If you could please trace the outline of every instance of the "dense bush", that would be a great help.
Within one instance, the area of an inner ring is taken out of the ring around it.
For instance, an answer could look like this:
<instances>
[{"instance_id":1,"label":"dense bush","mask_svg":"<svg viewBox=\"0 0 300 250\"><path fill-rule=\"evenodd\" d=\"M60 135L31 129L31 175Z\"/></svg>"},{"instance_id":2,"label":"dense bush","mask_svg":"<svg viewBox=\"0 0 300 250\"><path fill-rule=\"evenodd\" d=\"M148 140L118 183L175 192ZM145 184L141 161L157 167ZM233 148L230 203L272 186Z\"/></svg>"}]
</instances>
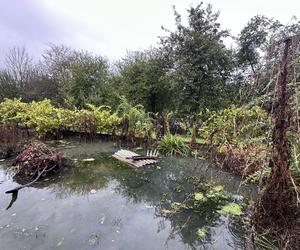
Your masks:
<instances>
[{"instance_id":1,"label":"dense bush","mask_svg":"<svg viewBox=\"0 0 300 250\"><path fill-rule=\"evenodd\" d=\"M22 103L20 99L5 99L4 101L0 103L0 122L1 124L6 126L17 125L24 125L23 123L23 119L22 115L25 113L28 108L29 105L23 102Z\"/></svg>"},{"instance_id":2,"label":"dense bush","mask_svg":"<svg viewBox=\"0 0 300 250\"><path fill-rule=\"evenodd\" d=\"M108 134L112 134L115 133L117 128L121 121L121 117L120 119L116 114L117 113L112 113L111 107L107 106L103 106L97 107L91 104L87 104L87 106L92 113L95 118L95 119L97 126L97 132Z\"/></svg>"},{"instance_id":3,"label":"dense bush","mask_svg":"<svg viewBox=\"0 0 300 250\"><path fill-rule=\"evenodd\" d=\"M209 143L221 145L223 144L238 145L251 142L265 138L267 132L269 128L268 116L266 112L259 107L253 107L249 109L243 107L239 107L231 106L232 107L223 110L217 111L212 111L205 115L209 118L203 123L203 124L200 130L200 136L204 139Z\"/></svg>"},{"instance_id":4,"label":"dense bush","mask_svg":"<svg viewBox=\"0 0 300 250\"><path fill-rule=\"evenodd\" d=\"M148 115L141 106L137 106L126 108L117 114L112 111L110 107L106 106L97 107L88 103L86 109L77 109L73 110L54 107L48 98L38 102L27 103L23 102L19 99L5 99L0 105L0 123L4 126L23 126L34 130L37 136L41 137L47 134L52 134L54 135L62 131L69 130L84 133L94 133L113 134L120 133L120 124L125 117L129 122L129 133L133 136L144 136L146 131L147 132L152 129L152 123Z\"/></svg>"},{"instance_id":5,"label":"dense bush","mask_svg":"<svg viewBox=\"0 0 300 250\"><path fill-rule=\"evenodd\" d=\"M152 123L152 121L148 113L147 113L142 105L139 105L133 106L129 103L125 97L121 97L121 102L117 109L117 113L120 118L121 118L123 122L123 124L126 120L128 124L128 134L129 136L133 136L142 137L150 134L153 128Z\"/></svg>"},{"instance_id":6,"label":"dense bush","mask_svg":"<svg viewBox=\"0 0 300 250\"><path fill-rule=\"evenodd\" d=\"M44 135L48 133L52 134L56 134L60 128L59 124L59 120L57 116L57 112L56 110L52 105L50 100L48 99L44 99L43 101L37 102L33 102L29 104L26 110L23 114L19 114L22 118L24 124L28 127L33 128L38 136L40 136Z\"/></svg>"}]
</instances>

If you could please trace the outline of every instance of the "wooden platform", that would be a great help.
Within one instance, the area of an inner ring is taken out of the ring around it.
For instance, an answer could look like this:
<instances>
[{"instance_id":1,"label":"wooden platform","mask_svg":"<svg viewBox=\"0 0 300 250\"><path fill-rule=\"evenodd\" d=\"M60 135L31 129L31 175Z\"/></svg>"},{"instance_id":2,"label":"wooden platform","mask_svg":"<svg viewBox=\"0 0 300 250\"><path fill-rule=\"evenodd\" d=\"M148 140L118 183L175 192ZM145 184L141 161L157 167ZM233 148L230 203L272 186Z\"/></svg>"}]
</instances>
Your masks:
<instances>
[{"instance_id":1,"label":"wooden platform","mask_svg":"<svg viewBox=\"0 0 300 250\"><path fill-rule=\"evenodd\" d=\"M136 159L142 155L140 155L134 152L127 150L120 150L115 153L115 154L111 155L116 159L131 166L136 168L143 167L143 166L153 164L157 162L157 159ZM135 156L135 160L134 158Z\"/></svg>"}]
</instances>

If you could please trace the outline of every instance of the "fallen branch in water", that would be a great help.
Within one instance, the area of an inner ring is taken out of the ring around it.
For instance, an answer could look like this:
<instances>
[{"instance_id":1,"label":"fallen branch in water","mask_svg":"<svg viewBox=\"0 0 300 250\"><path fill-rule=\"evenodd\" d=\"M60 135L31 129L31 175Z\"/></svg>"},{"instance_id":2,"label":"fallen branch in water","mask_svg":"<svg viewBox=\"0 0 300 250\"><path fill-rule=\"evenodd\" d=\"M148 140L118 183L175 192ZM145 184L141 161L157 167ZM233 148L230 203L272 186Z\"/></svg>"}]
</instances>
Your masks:
<instances>
[{"instance_id":1,"label":"fallen branch in water","mask_svg":"<svg viewBox=\"0 0 300 250\"><path fill-rule=\"evenodd\" d=\"M39 180L39 179L43 174L48 172L52 170L55 166L51 167L51 168L47 170L48 167L45 167L40 173L38 170L38 174L36 178L32 181L26 184L22 185L19 186L13 189L7 191L4 193L12 193L18 191L23 188L31 186L33 184Z\"/></svg>"}]
</instances>

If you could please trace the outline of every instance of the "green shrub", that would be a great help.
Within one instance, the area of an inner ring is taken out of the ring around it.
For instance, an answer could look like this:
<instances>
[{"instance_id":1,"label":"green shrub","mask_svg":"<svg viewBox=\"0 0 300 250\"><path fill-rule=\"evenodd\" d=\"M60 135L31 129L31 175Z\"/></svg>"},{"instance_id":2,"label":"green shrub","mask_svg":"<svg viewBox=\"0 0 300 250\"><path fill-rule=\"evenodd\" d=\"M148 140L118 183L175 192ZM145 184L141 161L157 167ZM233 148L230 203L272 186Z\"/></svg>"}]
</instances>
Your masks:
<instances>
[{"instance_id":1,"label":"green shrub","mask_svg":"<svg viewBox=\"0 0 300 250\"><path fill-rule=\"evenodd\" d=\"M87 106L92 112L95 118L97 127L97 132L107 134L111 134L115 133L117 128L121 121L121 117L120 119L116 114L111 112L111 107L107 106L103 106L97 107L91 104L87 104Z\"/></svg>"},{"instance_id":2,"label":"green shrub","mask_svg":"<svg viewBox=\"0 0 300 250\"><path fill-rule=\"evenodd\" d=\"M173 135L169 134L164 136L163 137L158 143L158 149L162 152L167 155L177 155L175 154L182 155L187 155L189 149L183 138Z\"/></svg>"},{"instance_id":3,"label":"green shrub","mask_svg":"<svg viewBox=\"0 0 300 250\"><path fill-rule=\"evenodd\" d=\"M58 120L59 126L59 131L72 130L74 131L75 130L74 126L75 116L76 111L71 110L62 108L56 108L56 115Z\"/></svg>"},{"instance_id":4,"label":"green shrub","mask_svg":"<svg viewBox=\"0 0 300 250\"><path fill-rule=\"evenodd\" d=\"M76 110L74 113L74 121L72 126L74 131L82 133L88 133L95 134L97 131L97 127L96 118L93 112L88 110L82 109L80 110Z\"/></svg>"},{"instance_id":5,"label":"green shrub","mask_svg":"<svg viewBox=\"0 0 300 250\"><path fill-rule=\"evenodd\" d=\"M97 107L87 103L87 109L72 110L61 108L56 108L52 105L50 100L46 99L38 102L26 103L22 102L21 99L4 99L6 100L0 103L0 125L9 126L25 126L34 129L35 133L40 137L46 134L56 134L59 132L66 130L70 130L83 133L94 133L113 134L117 133L121 123L125 118L128 119L129 125L129 134L138 137L142 137L152 131L152 123L148 113L147 114L141 105L133 106L123 102L123 104L119 107L118 112L114 113L109 106L103 106Z\"/></svg>"},{"instance_id":6,"label":"green shrub","mask_svg":"<svg viewBox=\"0 0 300 250\"><path fill-rule=\"evenodd\" d=\"M153 126L152 125L152 121L149 115L145 110L143 106L141 105L132 106L126 99L125 97L121 97L121 104L118 106L117 111L118 116L124 121L126 118L128 121L128 131L130 136L142 137L146 135L151 131L152 131Z\"/></svg>"},{"instance_id":7,"label":"green shrub","mask_svg":"<svg viewBox=\"0 0 300 250\"><path fill-rule=\"evenodd\" d=\"M259 107L253 107L249 109L242 107L238 108L232 105L231 107L217 112L213 111L209 112L208 118L203 124L200 130L200 136L204 139L209 143L218 144L222 144L239 145L246 142L249 142L265 138L267 132L269 128L268 116L266 112Z\"/></svg>"},{"instance_id":8,"label":"green shrub","mask_svg":"<svg viewBox=\"0 0 300 250\"><path fill-rule=\"evenodd\" d=\"M59 125L59 119L58 119L56 110L52 105L50 100L49 99L45 99L42 101L36 102L34 101L28 105L26 111L22 114L20 114L26 126L33 128L39 137L44 135L48 133L52 134L56 134L58 131L60 126Z\"/></svg>"},{"instance_id":9,"label":"green shrub","mask_svg":"<svg viewBox=\"0 0 300 250\"><path fill-rule=\"evenodd\" d=\"M25 113L28 108L29 104L22 102L21 99L15 99L17 98L13 99L6 99L2 102L0 104L0 123L7 126L18 125L26 125L22 123L24 120L22 115Z\"/></svg>"}]
</instances>

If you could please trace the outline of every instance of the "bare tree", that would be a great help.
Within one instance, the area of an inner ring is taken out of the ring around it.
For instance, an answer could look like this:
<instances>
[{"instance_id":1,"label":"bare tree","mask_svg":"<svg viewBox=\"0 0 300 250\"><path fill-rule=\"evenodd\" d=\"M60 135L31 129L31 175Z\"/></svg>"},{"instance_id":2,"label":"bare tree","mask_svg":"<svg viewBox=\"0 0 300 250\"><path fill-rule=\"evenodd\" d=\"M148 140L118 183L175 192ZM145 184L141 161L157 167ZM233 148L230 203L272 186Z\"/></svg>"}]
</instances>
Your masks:
<instances>
[{"instance_id":1,"label":"bare tree","mask_svg":"<svg viewBox=\"0 0 300 250\"><path fill-rule=\"evenodd\" d=\"M26 84L32 77L34 73L33 61L31 57L29 55L24 47L20 47L14 46L16 47L11 48L7 54L5 59L6 65L7 70L10 75L12 78L20 88L24 88Z\"/></svg>"}]
</instances>

